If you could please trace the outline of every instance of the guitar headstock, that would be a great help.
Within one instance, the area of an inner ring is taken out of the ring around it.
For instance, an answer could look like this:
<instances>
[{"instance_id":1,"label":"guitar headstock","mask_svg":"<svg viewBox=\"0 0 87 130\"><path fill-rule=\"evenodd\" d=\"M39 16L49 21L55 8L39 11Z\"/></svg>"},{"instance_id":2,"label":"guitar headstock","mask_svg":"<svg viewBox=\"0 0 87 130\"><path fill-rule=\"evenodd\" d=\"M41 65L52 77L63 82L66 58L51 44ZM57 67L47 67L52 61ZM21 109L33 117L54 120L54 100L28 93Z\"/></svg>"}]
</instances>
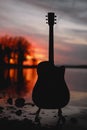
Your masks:
<instances>
[{"instance_id":1,"label":"guitar headstock","mask_svg":"<svg viewBox=\"0 0 87 130\"><path fill-rule=\"evenodd\" d=\"M47 20L46 18L47 22L45 22L51 26L54 26L52 25L56 24L56 17L58 17L54 14L56 13L50 12L49 11L47 16L46 14Z\"/></svg>"}]
</instances>

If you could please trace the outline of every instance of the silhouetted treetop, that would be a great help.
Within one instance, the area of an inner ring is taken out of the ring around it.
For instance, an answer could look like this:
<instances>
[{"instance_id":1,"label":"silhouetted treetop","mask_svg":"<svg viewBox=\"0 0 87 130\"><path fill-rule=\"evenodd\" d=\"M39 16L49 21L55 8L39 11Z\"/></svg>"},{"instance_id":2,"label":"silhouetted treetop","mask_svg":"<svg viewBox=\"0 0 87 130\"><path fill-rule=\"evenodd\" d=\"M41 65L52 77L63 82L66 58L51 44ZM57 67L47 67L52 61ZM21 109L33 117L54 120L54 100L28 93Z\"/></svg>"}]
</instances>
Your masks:
<instances>
[{"instance_id":1,"label":"silhouetted treetop","mask_svg":"<svg viewBox=\"0 0 87 130\"><path fill-rule=\"evenodd\" d=\"M25 38L21 36L16 36L14 37L6 35L1 37L0 38L0 54L1 54L0 58L0 62L3 62L10 63L10 60L14 60L15 63L22 65L24 60L26 60L26 55L31 55L31 46L30 42L28 42Z\"/></svg>"}]
</instances>

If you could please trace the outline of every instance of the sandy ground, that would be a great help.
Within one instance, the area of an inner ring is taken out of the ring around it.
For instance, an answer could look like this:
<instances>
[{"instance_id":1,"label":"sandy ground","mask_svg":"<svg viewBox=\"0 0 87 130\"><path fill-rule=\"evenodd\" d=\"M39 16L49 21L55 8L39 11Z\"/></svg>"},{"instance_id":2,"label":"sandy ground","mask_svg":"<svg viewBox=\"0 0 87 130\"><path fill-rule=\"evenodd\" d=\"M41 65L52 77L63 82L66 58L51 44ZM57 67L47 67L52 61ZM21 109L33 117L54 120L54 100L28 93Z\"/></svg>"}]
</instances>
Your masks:
<instances>
[{"instance_id":1,"label":"sandy ground","mask_svg":"<svg viewBox=\"0 0 87 130\"><path fill-rule=\"evenodd\" d=\"M58 110L56 109L53 110L49 109L42 109L37 120L35 120L36 114L37 109L38 109L34 104L30 103L28 103L28 104L20 108L16 107L17 106L7 104L7 106L1 107L0 108L0 129L2 128L3 130L6 129L24 129L33 129L42 128L51 129L55 128L59 130L78 130L76 129L83 130L87 130L87 108L85 107L76 106L68 105L64 108L62 110L62 114L65 120L64 120L59 123L58 120L59 119L58 114Z\"/></svg>"},{"instance_id":2,"label":"sandy ground","mask_svg":"<svg viewBox=\"0 0 87 130\"><path fill-rule=\"evenodd\" d=\"M56 109L41 109L40 113L38 118L37 119L36 112L38 109L38 107L33 103L31 99L27 98L25 99L25 103L24 105L22 101L20 104L20 100L18 104L15 104L15 99L13 99L13 104L11 100L8 102L7 103L7 99L0 99L0 130L13 129L25 129L23 130L30 129L50 129L67 130L78 130L76 129L83 130L87 130L87 93L77 92L72 92L71 94L71 98L69 104L62 109L63 120L59 120L61 121L59 123L58 110Z\"/></svg>"}]
</instances>

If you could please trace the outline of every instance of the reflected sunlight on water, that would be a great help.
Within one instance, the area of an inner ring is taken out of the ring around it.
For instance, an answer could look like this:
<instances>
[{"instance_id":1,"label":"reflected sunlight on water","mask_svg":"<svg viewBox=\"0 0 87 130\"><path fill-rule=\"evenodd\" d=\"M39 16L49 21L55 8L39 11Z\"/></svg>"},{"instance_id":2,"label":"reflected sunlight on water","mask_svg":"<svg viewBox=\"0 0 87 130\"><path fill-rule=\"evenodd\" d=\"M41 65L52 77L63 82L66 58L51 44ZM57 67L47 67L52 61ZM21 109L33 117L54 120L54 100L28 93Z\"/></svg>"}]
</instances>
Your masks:
<instances>
[{"instance_id":1,"label":"reflected sunlight on water","mask_svg":"<svg viewBox=\"0 0 87 130\"><path fill-rule=\"evenodd\" d=\"M14 99L19 97L23 97L24 98L28 101L32 101L32 90L34 86L37 79L37 73L35 68L31 69L31 68L27 69L6 69L0 70L0 105L4 104L9 97ZM71 94L71 98L70 103L75 103L76 105L76 102L80 102L80 105L81 103L80 101L82 100L82 106L84 101L85 104L85 99L87 99L87 84L86 80L87 74L87 70L83 69L66 69L65 76L65 80L69 89Z\"/></svg>"},{"instance_id":2,"label":"reflected sunlight on water","mask_svg":"<svg viewBox=\"0 0 87 130\"><path fill-rule=\"evenodd\" d=\"M32 91L32 87L33 88L37 78L36 69L8 69L4 70L1 71L3 71L0 76L0 99L3 99L11 97L12 98L24 97L25 98L30 97ZM1 105L1 101L0 103Z\"/></svg>"}]
</instances>

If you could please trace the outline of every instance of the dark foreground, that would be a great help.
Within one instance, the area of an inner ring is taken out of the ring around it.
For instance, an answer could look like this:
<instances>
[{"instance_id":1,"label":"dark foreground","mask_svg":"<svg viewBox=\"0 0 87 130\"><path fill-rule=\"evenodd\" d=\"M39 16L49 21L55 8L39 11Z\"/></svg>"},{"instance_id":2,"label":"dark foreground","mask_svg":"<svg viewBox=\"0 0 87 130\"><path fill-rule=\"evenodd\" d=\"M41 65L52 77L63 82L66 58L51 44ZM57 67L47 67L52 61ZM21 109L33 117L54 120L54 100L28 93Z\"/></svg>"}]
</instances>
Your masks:
<instances>
[{"instance_id":1,"label":"dark foreground","mask_svg":"<svg viewBox=\"0 0 87 130\"><path fill-rule=\"evenodd\" d=\"M9 120L6 118L2 119L0 119L0 129L4 129L2 130L9 129L7 130L12 129L17 129L15 130L20 129L25 129L23 130L32 129L51 129L66 130L87 130L87 127L82 126L78 125L78 120L75 118L71 118L71 120L67 123L63 125L56 125L50 128L45 126L41 126L41 124L37 123L37 124L32 122L32 120L26 119L25 117L25 119L21 121L17 120Z\"/></svg>"},{"instance_id":2,"label":"dark foreground","mask_svg":"<svg viewBox=\"0 0 87 130\"><path fill-rule=\"evenodd\" d=\"M53 110L53 112L49 110L42 110L42 111L37 121L35 121L36 114L34 113L29 112L27 117L27 115L25 115L23 119L20 120L20 119L13 117L13 119L9 117L11 117L11 115L5 115L4 111L0 109L0 130L2 129L4 130L9 129L7 130L17 129L15 130L20 129L28 130L31 129L50 129L67 130L87 130L87 109L85 108L69 106L70 107L66 107L64 110L65 122L63 123L59 122L61 123L59 125L58 120L57 111ZM24 112L24 110L23 109L19 110L18 110L13 109L15 108L9 107L11 113L13 113L14 111L15 110L15 114L17 116L21 118ZM32 110L35 109L36 109L35 106L32 106ZM32 114L34 118L27 118L31 116ZM51 112L53 114L51 120L51 114L50 116ZM27 107L26 108L27 110ZM52 121L53 120L55 121Z\"/></svg>"}]
</instances>

